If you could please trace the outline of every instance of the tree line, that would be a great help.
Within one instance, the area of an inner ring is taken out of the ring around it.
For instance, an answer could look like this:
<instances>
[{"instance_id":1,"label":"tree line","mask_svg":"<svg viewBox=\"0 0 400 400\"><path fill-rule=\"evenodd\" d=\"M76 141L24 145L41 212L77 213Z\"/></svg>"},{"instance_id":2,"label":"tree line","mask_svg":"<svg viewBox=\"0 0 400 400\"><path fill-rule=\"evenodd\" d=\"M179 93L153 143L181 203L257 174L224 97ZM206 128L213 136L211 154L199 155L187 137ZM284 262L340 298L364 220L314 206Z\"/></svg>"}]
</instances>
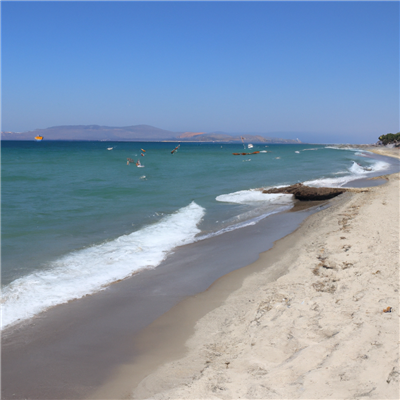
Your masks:
<instances>
[{"instance_id":1,"label":"tree line","mask_svg":"<svg viewBox=\"0 0 400 400\"><path fill-rule=\"evenodd\" d=\"M395 143L395 144L400 142L400 132L394 134L393 133L389 133L385 135L381 135L379 138L379 141L384 145Z\"/></svg>"}]
</instances>

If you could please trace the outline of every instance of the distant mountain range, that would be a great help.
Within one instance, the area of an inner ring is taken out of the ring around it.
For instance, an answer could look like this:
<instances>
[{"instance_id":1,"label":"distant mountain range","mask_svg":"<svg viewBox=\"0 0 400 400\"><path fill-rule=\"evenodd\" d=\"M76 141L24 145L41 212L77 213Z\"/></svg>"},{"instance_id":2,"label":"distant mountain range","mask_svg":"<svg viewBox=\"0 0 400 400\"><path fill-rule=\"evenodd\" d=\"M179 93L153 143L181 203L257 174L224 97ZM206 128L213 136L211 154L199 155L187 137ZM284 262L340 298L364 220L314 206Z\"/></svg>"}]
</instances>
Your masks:
<instances>
[{"instance_id":1,"label":"distant mountain range","mask_svg":"<svg viewBox=\"0 0 400 400\"><path fill-rule=\"evenodd\" d=\"M34 140L35 136L41 136L46 140L68 140L75 141L79 140L92 141L175 141L182 142L186 141L199 142L238 142L242 140L241 137L247 142L262 143L302 143L298 140L276 138L250 134L234 135L221 132L214 132L210 133L200 132L186 132L182 133L169 131L146 125L139 125L123 127L113 127L94 125L69 125L65 126L57 126L20 133L14 132L1 132L1 140Z\"/></svg>"}]
</instances>

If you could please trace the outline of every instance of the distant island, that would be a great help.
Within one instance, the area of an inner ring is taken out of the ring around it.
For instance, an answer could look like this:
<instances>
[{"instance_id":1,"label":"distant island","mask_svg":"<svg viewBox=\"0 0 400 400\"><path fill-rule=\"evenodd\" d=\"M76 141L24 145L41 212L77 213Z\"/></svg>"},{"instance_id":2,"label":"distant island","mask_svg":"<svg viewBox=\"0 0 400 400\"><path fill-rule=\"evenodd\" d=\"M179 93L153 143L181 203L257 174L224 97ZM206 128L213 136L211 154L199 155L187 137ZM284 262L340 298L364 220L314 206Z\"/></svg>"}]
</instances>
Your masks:
<instances>
[{"instance_id":1,"label":"distant island","mask_svg":"<svg viewBox=\"0 0 400 400\"><path fill-rule=\"evenodd\" d=\"M190 142L241 142L243 138L246 142L263 143L302 143L298 138L297 140L271 137L266 137L259 135L250 134L234 135L222 132L214 132L210 133L200 132L173 132L147 125L138 125L122 127L113 127L94 125L68 125L64 126L57 126L25 132L17 132L1 131L1 140L33 140L37 136L42 136L44 140L97 141L167 141Z\"/></svg>"}]
</instances>

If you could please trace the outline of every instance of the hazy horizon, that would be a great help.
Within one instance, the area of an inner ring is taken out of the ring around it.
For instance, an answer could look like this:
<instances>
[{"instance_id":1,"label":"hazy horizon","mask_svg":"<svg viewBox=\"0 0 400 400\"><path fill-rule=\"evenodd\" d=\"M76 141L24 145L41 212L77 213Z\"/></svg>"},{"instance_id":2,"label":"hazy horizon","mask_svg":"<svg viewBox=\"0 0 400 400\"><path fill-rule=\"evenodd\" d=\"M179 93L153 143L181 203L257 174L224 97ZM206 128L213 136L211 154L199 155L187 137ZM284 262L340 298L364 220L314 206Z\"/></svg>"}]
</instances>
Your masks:
<instances>
[{"instance_id":1,"label":"hazy horizon","mask_svg":"<svg viewBox=\"0 0 400 400\"><path fill-rule=\"evenodd\" d=\"M374 143L382 133L399 132L399 2L79 2L3 2L1 6L2 42L2 131L22 132L62 125L88 125L117 126L148 125L174 132L222 132L235 135L248 134L279 137L317 143Z\"/></svg>"},{"instance_id":2,"label":"hazy horizon","mask_svg":"<svg viewBox=\"0 0 400 400\"><path fill-rule=\"evenodd\" d=\"M210 134L225 134L237 137L245 135L256 135L268 138L287 139L292 139L294 140L299 139L301 143L328 144L367 144L372 144L378 141L377 137L370 142L364 141L354 142L356 141L317 141L320 140L324 140L324 136L318 135L318 133L314 134L309 132L279 132L281 131L273 132L248 132L250 131L238 132L211 131L203 133ZM40 131L42 130L66 126L76 126L74 125L56 125L56 126L44 128L37 128L32 130L20 132L15 130L14 133L20 133ZM187 132L194 132L192 131L178 131L180 132L170 131L177 134L181 134ZM103 126L101 127L116 128L125 128L121 126ZM81 126L100 126L97 124L89 124ZM150 126L147 124L138 124L137 126ZM307 137L309 140L302 140L301 136ZM152 127L154 128L164 130L162 127ZM46 140L62 140L60 139L52 139L46 138ZM76 139L61 139L64 140L70 140L74 141ZM86 141L91 139L83 139L80 139ZM154 141L154 139L149 139L150 141ZM317 138L314 141L313 138ZM117 139L112 141L118 141Z\"/></svg>"}]
</instances>

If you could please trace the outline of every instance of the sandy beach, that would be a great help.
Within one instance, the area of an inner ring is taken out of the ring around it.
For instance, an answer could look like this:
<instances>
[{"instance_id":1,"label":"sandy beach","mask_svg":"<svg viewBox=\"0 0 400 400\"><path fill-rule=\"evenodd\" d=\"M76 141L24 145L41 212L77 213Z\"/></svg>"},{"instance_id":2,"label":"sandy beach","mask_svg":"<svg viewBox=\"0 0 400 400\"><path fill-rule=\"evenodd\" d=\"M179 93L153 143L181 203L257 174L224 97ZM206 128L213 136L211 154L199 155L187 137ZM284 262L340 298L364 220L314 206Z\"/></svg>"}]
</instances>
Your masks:
<instances>
[{"instance_id":1,"label":"sandy beach","mask_svg":"<svg viewBox=\"0 0 400 400\"><path fill-rule=\"evenodd\" d=\"M121 397L136 399L234 399L238 398L279 399L303 398L308 399L342 399L355 398L398 399L399 393L399 173L384 177L388 182L381 186L368 188L357 193L347 193L333 201L331 207L312 215L293 233L275 243L272 249L262 254L253 264L222 277L206 291L183 301L146 329L137 345L143 345L155 334L163 343L148 351L135 365L125 365L116 372L115 378L90 398L109 397L119 391ZM399 157L398 149L369 149L380 154Z\"/></svg>"},{"instance_id":2,"label":"sandy beach","mask_svg":"<svg viewBox=\"0 0 400 400\"><path fill-rule=\"evenodd\" d=\"M255 224L219 236L180 247L157 268L145 270L100 292L51 308L47 312L4 331L2 335L2 399L38 399L221 398L355 398L368 396L372 398L398 398L398 353L399 173L352 182L356 188L328 201L304 202L297 201L292 209L272 215ZM398 157L398 149L384 149L386 155ZM395 164L390 172L399 170Z\"/></svg>"}]
</instances>

